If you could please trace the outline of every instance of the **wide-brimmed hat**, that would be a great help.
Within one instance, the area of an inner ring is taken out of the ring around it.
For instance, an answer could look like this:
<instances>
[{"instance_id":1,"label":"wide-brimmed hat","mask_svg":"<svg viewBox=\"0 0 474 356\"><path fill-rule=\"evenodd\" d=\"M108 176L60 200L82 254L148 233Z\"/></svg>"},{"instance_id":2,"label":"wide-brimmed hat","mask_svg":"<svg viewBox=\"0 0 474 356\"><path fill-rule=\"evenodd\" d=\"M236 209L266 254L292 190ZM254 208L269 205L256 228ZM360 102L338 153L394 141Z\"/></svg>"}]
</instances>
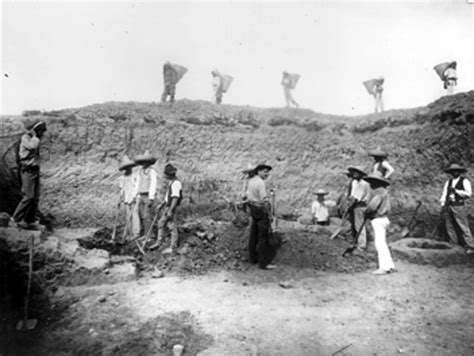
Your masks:
<instances>
[{"instance_id":1,"label":"wide-brimmed hat","mask_svg":"<svg viewBox=\"0 0 474 356\"><path fill-rule=\"evenodd\" d=\"M261 170L268 169L268 170L272 170L272 167L264 163L259 163L254 169L255 172L257 172Z\"/></svg>"},{"instance_id":2,"label":"wide-brimmed hat","mask_svg":"<svg viewBox=\"0 0 474 356\"><path fill-rule=\"evenodd\" d=\"M389 184L391 183L387 180L377 175L372 174L364 177L363 178L363 179L370 183L373 183L385 186L391 185Z\"/></svg>"},{"instance_id":3,"label":"wide-brimmed hat","mask_svg":"<svg viewBox=\"0 0 474 356\"><path fill-rule=\"evenodd\" d=\"M451 173L457 171L463 173L467 172L467 169L464 167L458 164L449 164L451 165L447 168L445 170L446 173Z\"/></svg>"},{"instance_id":4,"label":"wide-brimmed hat","mask_svg":"<svg viewBox=\"0 0 474 356\"><path fill-rule=\"evenodd\" d=\"M176 174L177 170L177 168L170 163L167 163L164 169L164 174L170 176L172 176Z\"/></svg>"},{"instance_id":5,"label":"wide-brimmed hat","mask_svg":"<svg viewBox=\"0 0 474 356\"><path fill-rule=\"evenodd\" d=\"M242 170L243 175L244 174L248 174L254 172L255 170L254 166L251 164L249 164L246 169Z\"/></svg>"},{"instance_id":6,"label":"wide-brimmed hat","mask_svg":"<svg viewBox=\"0 0 474 356\"><path fill-rule=\"evenodd\" d=\"M122 161L119 166L119 171L124 170L127 168L132 167L136 165L137 164L126 155L123 156Z\"/></svg>"},{"instance_id":7,"label":"wide-brimmed hat","mask_svg":"<svg viewBox=\"0 0 474 356\"><path fill-rule=\"evenodd\" d=\"M351 166L347 168L348 172L348 173L352 174L353 171L360 173L362 176L366 176L367 174L362 167L358 166Z\"/></svg>"},{"instance_id":8,"label":"wide-brimmed hat","mask_svg":"<svg viewBox=\"0 0 474 356\"><path fill-rule=\"evenodd\" d=\"M139 155L135 158L135 162L138 164L148 163L153 164L156 162L156 158L155 157L151 155L151 153L147 150L144 154L140 155Z\"/></svg>"},{"instance_id":9,"label":"wide-brimmed hat","mask_svg":"<svg viewBox=\"0 0 474 356\"><path fill-rule=\"evenodd\" d=\"M388 154L385 152L379 149L377 149L369 152L369 156L378 157L384 157L384 158L388 157Z\"/></svg>"},{"instance_id":10,"label":"wide-brimmed hat","mask_svg":"<svg viewBox=\"0 0 474 356\"><path fill-rule=\"evenodd\" d=\"M313 194L318 195L325 195L329 194L328 192L323 189L318 189L317 191L313 192Z\"/></svg>"}]
</instances>

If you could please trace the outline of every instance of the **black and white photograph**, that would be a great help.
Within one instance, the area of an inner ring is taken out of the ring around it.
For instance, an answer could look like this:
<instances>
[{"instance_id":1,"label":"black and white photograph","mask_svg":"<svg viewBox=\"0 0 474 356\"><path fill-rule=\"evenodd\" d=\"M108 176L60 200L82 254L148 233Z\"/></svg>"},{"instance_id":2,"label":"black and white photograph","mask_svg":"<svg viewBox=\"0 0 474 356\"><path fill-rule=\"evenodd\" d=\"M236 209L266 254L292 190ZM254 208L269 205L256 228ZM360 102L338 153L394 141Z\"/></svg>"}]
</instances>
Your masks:
<instances>
[{"instance_id":1,"label":"black and white photograph","mask_svg":"<svg viewBox=\"0 0 474 356\"><path fill-rule=\"evenodd\" d=\"M0 356L132 355L195 356L309 356L474 355L474 200L471 186L474 178L474 0L340 0L328 1L214 0L102 0L2 1L0 5L1 28L0 171Z\"/></svg>"}]
</instances>

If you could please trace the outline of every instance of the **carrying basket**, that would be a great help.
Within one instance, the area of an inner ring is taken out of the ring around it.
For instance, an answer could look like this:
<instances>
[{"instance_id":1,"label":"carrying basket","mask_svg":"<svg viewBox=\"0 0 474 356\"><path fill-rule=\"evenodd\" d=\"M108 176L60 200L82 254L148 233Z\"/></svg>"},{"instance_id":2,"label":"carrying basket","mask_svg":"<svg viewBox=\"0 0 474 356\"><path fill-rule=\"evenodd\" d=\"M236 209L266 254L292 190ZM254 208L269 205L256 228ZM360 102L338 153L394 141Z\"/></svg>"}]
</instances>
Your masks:
<instances>
[{"instance_id":1,"label":"carrying basket","mask_svg":"<svg viewBox=\"0 0 474 356\"><path fill-rule=\"evenodd\" d=\"M223 74L221 74L222 88L222 90L225 94L229 88L233 80L233 77L229 75Z\"/></svg>"},{"instance_id":2,"label":"carrying basket","mask_svg":"<svg viewBox=\"0 0 474 356\"><path fill-rule=\"evenodd\" d=\"M433 68L442 81L444 81L444 74L447 68L453 65L456 66L456 61L452 61L448 62L444 62L437 65L433 67Z\"/></svg>"},{"instance_id":3,"label":"carrying basket","mask_svg":"<svg viewBox=\"0 0 474 356\"><path fill-rule=\"evenodd\" d=\"M176 64L172 64L173 69L175 70L177 74L177 78L176 83L178 83L182 78L188 70L187 69L186 67Z\"/></svg>"},{"instance_id":4,"label":"carrying basket","mask_svg":"<svg viewBox=\"0 0 474 356\"><path fill-rule=\"evenodd\" d=\"M369 94L373 95L375 94L374 89L375 89L375 85L378 84L382 85L384 82L384 78L377 78L375 79L371 79L363 82L363 84L368 92Z\"/></svg>"}]
</instances>

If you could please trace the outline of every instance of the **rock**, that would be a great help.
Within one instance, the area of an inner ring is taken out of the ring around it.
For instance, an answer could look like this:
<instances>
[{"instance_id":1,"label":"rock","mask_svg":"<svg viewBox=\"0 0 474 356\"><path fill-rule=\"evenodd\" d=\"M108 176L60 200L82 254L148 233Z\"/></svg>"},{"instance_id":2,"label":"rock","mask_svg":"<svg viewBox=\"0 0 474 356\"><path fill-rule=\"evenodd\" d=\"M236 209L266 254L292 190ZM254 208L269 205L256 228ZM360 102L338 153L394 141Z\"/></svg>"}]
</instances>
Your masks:
<instances>
[{"instance_id":1,"label":"rock","mask_svg":"<svg viewBox=\"0 0 474 356\"><path fill-rule=\"evenodd\" d=\"M281 281L280 283L279 281L279 286L286 289L293 288L293 286L291 282L289 281Z\"/></svg>"},{"instance_id":2,"label":"rock","mask_svg":"<svg viewBox=\"0 0 474 356\"><path fill-rule=\"evenodd\" d=\"M120 263L122 264L113 265L108 269L109 273L108 273L106 281L110 283L128 282L133 281L137 279L137 272L135 263L130 262Z\"/></svg>"},{"instance_id":3,"label":"rock","mask_svg":"<svg viewBox=\"0 0 474 356\"><path fill-rule=\"evenodd\" d=\"M9 248L12 252L23 249L27 248L29 239L32 235L34 237L34 241L35 249L41 244L41 239L43 235L43 231L23 230L22 229L7 227L9 228L0 228L0 238L3 238L7 243Z\"/></svg>"},{"instance_id":4,"label":"rock","mask_svg":"<svg viewBox=\"0 0 474 356\"><path fill-rule=\"evenodd\" d=\"M82 248L78 248L74 257L75 269L98 270L104 270L109 264L109 254L107 251L98 249L87 250Z\"/></svg>"},{"instance_id":5,"label":"rock","mask_svg":"<svg viewBox=\"0 0 474 356\"><path fill-rule=\"evenodd\" d=\"M164 272L162 270L156 269L156 270L152 272L152 275L151 273L152 278L163 278L164 276Z\"/></svg>"},{"instance_id":6,"label":"rock","mask_svg":"<svg viewBox=\"0 0 474 356\"><path fill-rule=\"evenodd\" d=\"M10 219L10 215L8 213L4 212L0 212L0 227L8 227L9 225Z\"/></svg>"},{"instance_id":7,"label":"rock","mask_svg":"<svg viewBox=\"0 0 474 356\"><path fill-rule=\"evenodd\" d=\"M101 296L96 300L100 303L103 303L107 300L105 296Z\"/></svg>"}]
</instances>

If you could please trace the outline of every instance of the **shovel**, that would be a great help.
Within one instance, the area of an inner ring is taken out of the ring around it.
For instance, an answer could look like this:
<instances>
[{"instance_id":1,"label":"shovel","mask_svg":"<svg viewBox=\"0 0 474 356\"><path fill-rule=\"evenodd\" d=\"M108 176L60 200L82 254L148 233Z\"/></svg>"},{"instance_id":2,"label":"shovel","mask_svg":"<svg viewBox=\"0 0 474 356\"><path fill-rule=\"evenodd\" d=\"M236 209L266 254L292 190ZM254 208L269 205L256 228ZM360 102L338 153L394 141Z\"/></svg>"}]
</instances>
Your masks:
<instances>
[{"instance_id":1,"label":"shovel","mask_svg":"<svg viewBox=\"0 0 474 356\"><path fill-rule=\"evenodd\" d=\"M407 238L414 226L412 226L415 219L418 211L422 204L421 200L420 202L419 200L415 209L411 219L408 225L402 230L401 234L402 238Z\"/></svg>"},{"instance_id":2,"label":"shovel","mask_svg":"<svg viewBox=\"0 0 474 356\"><path fill-rule=\"evenodd\" d=\"M357 241L359 236L364 228L366 223L368 219L364 219L364 220L359 229L354 239L355 243L354 241L353 245L348 248L343 252L342 257L345 257L346 254L352 254L352 253L357 247Z\"/></svg>"},{"instance_id":3,"label":"shovel","mask_svg":"<svg viewBox=\"0 0 474 356\"><path fill-rule=\"evenodd\" d=\"M30 236L29 260L29 269L27 287L23 316L23 320L18 321L16 326L16 330L31 330L35 328L37 324L37 319L28 319L28 307L30 292L32 275L33 271L33 262L34 240L34 235Z\"/></svg>"}]
</instances>

